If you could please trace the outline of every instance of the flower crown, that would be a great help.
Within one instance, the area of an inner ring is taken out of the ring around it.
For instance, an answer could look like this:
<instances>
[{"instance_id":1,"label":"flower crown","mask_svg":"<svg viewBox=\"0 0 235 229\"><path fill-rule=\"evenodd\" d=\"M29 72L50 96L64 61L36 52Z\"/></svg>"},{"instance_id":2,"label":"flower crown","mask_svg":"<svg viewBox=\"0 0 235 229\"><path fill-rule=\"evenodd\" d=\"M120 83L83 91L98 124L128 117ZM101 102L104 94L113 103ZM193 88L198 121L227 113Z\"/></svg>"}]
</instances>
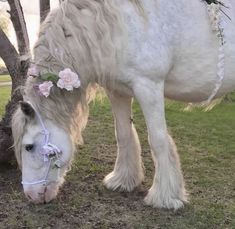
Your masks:
<instances>
[{"instance_id":1,"label":"flower crown","mask_svg":"<svg viewBox=\"0 0 235 229\"><path fill-rule=\"evenodd\" d=\"M30 76L36 77L40 77L43 82L44 80L44 82L38 85L39 93L47 98L50 94L51 88L55 85L60 88L62 89L66 89L68 91L73 91L74 88L78 88L81 86L81 82L78 75L69 68L65 68L64 70L60 71L58 75L49 72L41 75L36 66L33 66L28 69L28 71L27 75Z\"/></svg>"}]
</instances>

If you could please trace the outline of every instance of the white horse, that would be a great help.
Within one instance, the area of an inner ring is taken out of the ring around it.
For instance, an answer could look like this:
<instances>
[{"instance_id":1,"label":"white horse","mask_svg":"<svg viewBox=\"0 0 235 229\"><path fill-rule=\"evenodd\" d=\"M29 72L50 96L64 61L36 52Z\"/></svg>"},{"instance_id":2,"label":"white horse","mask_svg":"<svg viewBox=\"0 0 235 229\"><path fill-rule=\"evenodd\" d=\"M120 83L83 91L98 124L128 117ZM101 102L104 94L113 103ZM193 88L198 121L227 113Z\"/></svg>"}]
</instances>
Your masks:
<instances>
[{"instance_id":1,"label":"white horse","mask_svg":"<svg viewBox=\"0 0 235 229\"><path fill-rule=\"evenodd\" d=\"M104 185L109 189L131 191L143 181L144 176L141 158L141 148L135 128L131 120L131 106L133 96L138 101L142 109L147 126L149 141L155 166L155 174L152 185L145 199L146 204L156 207L177 209L183 206L187 199L179 157L173 140L167 132L164 109L164 97L185 102L201 102L207 100L213 92L218 80L218 56L221 44L211 25L206 2L201 0L68 0L63 2L59 8L50 13L42 27L34 51L35 66L30 71L30 76L26 82L24 99L14 115L12 125L17 160L22 169L22 183L26 196L35 203L48 202L55 198L73 159L74 145L77 141L82 142L81 133L87 123L88 109L88 103L96 83L104 87L111 102L115 121L118 152L114 170L104 178ZM224 63L224 76L220 87L213 98L219 97L235 89L235 0L224 0L223 3L230 8L222 7L231 20L223 13L223 32L226 42L223 46L225 58Z\"/></svg>"}]
</instances>

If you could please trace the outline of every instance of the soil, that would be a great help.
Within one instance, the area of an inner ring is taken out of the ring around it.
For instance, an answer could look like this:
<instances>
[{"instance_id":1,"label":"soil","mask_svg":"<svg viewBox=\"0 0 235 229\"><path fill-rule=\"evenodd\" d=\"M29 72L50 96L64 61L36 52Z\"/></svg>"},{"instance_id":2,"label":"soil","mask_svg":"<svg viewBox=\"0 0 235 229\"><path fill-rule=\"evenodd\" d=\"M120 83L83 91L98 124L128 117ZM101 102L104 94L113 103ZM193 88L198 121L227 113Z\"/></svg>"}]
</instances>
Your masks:
<instances>
[{"instance_id":1,"label":"soil","mask_svg":"<svg viewBox=\"0 0 235 229\"><path fill-rule=\"evenodd\" d=\"M126 228L152 228L157 229L164 228L188 229L192 228L207 229L234 228L235 222L234 187L234 142L231 134L235 129L227 125L221 114L228 108L227 115L231 107L217 108L218 117L215 116L216 112L207 114L196 112L189 115L176 105L167 108L170 119L171 131L181 153L181 159L186 185L190 195L190 202L182 209L175 212L171 210L155 209L144 204L143 199L152 183L153 172L154 168L149 147L147 142L146 128L139 107L134 104L135 121L142 145L142 154L146 172L146 178L142 185L132 192L114 192L106 189L102 183L103 178L113 169L116 156L116 147L111 110L108 101L102 103L96 102L92 107L88 126L84 135L85 144L77 148L77 153L71 170L66 178L66 182L55 200L45 205L35 205L28 202L24 196L20 183L21 179L21 172L13 166L0 167L0 229L29 228L54 228L58 229L91 228L115 228L119 229ZM232 107L230 116L225 117L229 124L234 122L234 111ZM216 122L222 123L217 129ZM227 137L221 138L220 133Z\"/></svg>"}]
</instances>

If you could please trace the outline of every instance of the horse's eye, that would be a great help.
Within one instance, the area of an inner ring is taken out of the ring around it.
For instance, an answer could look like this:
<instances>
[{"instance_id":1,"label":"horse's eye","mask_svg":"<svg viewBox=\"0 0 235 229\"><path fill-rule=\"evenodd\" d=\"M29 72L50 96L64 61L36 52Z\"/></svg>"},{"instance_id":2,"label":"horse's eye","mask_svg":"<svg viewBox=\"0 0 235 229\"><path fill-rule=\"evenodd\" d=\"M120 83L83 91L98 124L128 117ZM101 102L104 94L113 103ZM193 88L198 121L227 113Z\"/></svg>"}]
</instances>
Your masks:
<instances>
[{"instance_id":1,"label":"horse's eye","mask_svg":"<svg viewBox=\"0 0 235 229\"><path fill-rule=\"evenodd\" d=\"M25 146L25 150L28 151L28 152L33 150L34 146L33 144L29 144Z\"/></svg>"}]
</instances>

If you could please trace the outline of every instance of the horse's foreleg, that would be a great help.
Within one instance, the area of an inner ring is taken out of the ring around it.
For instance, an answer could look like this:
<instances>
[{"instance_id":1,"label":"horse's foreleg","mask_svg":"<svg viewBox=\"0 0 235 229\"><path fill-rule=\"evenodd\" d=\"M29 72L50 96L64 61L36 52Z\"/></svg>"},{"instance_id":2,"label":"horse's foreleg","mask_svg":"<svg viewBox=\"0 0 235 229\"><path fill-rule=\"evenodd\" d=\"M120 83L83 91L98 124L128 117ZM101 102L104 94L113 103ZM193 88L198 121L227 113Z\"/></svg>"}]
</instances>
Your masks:
<instances>
[{"instance_id":1,"label":"horse's foreleg","mask_svg":"<svg viewBox=\"0 0 235 229\"><path fill-rule=\"evenodd\" d=\"M140 145L137 133L131 119L131 107L132 99L128 97L123 97L116 95L107 93L112 105L113 114L115 119L116 139L117 140L118 152L116 161L115 166L113 171L105 177L104 182L105 186L110 189L114 190L118 189L120 190L131 191L143 181L144 175L142 166L141 155L140 156L141 150Z\"/></svg>"},{"instance_id":2,"label":"horse's foreleg","mask_svg":"<svg viewBox=\"0 0 235 229\"><path fill-rule=\"evenodd\" d=\"M135 96L139 102L144 114L148 130L149 137L149 141L155 166L155 174L153 184L148 193L144 201L149 205L156 207L170 208L177 209L183 206L183 202L186 202L186 197L183 178L180 166L180 160L174 143L172 139L168 134L166 125L164 107L164 87L163 83L157 84L151 81L138 82L135 86L134 89Z\"/></svg>"}]
</instances>

